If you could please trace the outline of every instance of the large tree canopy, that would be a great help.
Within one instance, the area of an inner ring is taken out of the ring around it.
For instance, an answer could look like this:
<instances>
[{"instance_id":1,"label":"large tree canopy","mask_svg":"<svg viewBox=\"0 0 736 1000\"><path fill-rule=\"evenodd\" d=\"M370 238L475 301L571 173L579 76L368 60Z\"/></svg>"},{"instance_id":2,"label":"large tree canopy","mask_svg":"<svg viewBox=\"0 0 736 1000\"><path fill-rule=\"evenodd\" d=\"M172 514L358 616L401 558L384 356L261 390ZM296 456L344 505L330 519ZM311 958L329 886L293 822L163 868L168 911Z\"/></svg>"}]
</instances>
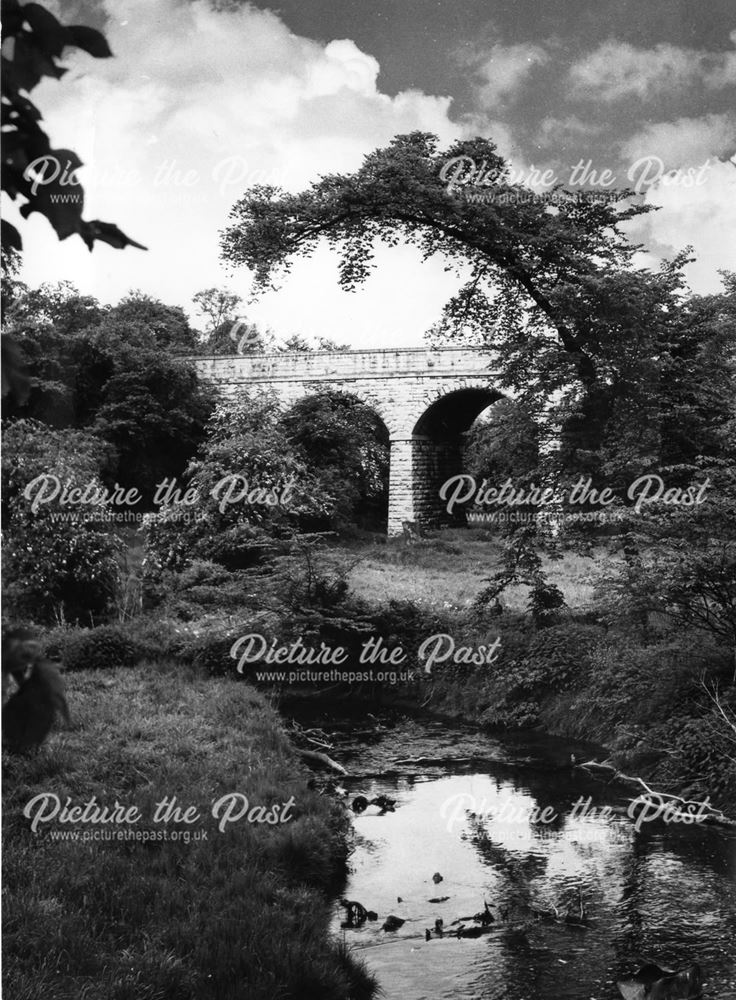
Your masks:
<instances>
[{"instance_id":1,"label":"large tree canopy","mask_svg":"<svg viewBox=\"0 0 736 1000\"><path fill-rule=\"evenodd\" d=\"M424 260L438 253L470 279L446 310L455 320L487 326L489 317L498 321L508 300L494 302L488 292L492 285L513 293L514 302L521 291L557 334L557 344L548 348L564 350L579 379L588 385L598 380L595 333L582 310L570 311L571 289L585 300L602 273L626 269L636 248L617 230L619 222L645 210L626 201L626 192L604 204L589 198L562 200L556 205L514 197L521 191L508 183L508 167L489 139L458 142L444 152L438 150L438 139L430 134L416 133L396 137L388 147L369 155L355 175L327 175L296 196L263 186L251 189L232 209L233 224L221 235L224 259L250 267L263 288L280 272L288 271L292 258L310 255L322 238L341 252L340 284L351 290L370 274L377 240L392 246L402 241L420 248ZM442 171L447 163L457 157L468 157L494 179L485 189L489 197L482 202L467 200L462 192L449 188Z\"/></svg>"}]
</instances>

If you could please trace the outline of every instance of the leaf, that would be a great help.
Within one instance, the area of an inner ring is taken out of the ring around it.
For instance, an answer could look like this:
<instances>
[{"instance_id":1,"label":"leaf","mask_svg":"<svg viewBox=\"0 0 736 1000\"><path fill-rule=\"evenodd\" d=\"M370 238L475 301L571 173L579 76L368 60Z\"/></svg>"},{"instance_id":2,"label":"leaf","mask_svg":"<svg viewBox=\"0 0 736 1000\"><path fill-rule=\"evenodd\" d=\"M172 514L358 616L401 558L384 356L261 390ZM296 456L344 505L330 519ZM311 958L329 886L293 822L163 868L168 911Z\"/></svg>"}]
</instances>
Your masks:
<instances>
[{"instance_id":1,"label":"leaf","mask_svg":"<svg viewBox=\"0 0 736 1000\"><path fill-rule=\"evenodd\" d=\"M45 215L55 230L60 240L64 240L74 233L79 232L82 224L81 216L84 204L84 193L80 183L73 183L73 176L83 163L72 150L60 149L51 151L46 165L39 173L37 183L32 183L24 193L29 202L20 209L21 214L25 219L36 210Z\"/></svg>"},{"instance_id":2,"label":"leaf","mask_svg":"<svg viewBox=\"0 0 736 1000\"><path fill-rule=\"evenodd\" d=\"M2 39L13 37L21 31L23 26L23 16L21 8L17 0L3 0L0 18L2 22Z\"/></svg>"},{"instance_id":3,"label":"leaf","mask_svg":"<svg viewBox=\"0 0 736 1000\"><path fill-rule=\"evenodd\" d=\"M74 25L67 28L67 32L70 40L67 44L73 45L84 50L96 58L107 58L113 55L103 34L95 29L82 25Z\"/></svg>"},{"instance_id":4,"label":"leaf","mask_svg":"<svg viewBox=\"0 0 736 1000\"><path fill-rule=\"evenodd\" d=\"M15 39L14 56L13 60L8 62L5 69L6 74L11 70L10 84L22 90L31 91L45 75L59 80L68 71L55 63L54 59L43 50L32 35L22 34Z\"/></svg>"},{"instance_id":5,"label":"leaf","mask_svg":"<svg viewBox=\"0 0 736 1000\"><path fill-rule=\"evenodd\" d=\"M47 54L54 58L60 56L64 47L68 42L67 37L68 33L67 28L58 21L55 16L39 4L31 3L23 6L22 11L24 19L31 27L35 36Z\"/></svg>"},{"instance_id":6,"label":"leaf","mask_svg":"<svg viewBox=\"0 0 736 1000\"><path fill-rule=\"evenodd\" d=\"M52 193L46 188L41 188L36 195L31 197L28 203L22 206L20 210L21 216L27 219L35 210L45 215L55 230L60 240L64 240L76 232L80 231L83 202L83 195L79 192L68 197L78 197L79 201L72 201L58 202L52 201Z\"/></svg>"},{"instance_id":7,"label":"leaf","mask_svg":"<svg viewBox=\"0 0 736 1000\"><path fill-rule=\"evenodd\" d=\"M147 247L127 237L116 225L95 220L91 222L84 222L79 232L91 252L95 239L105 242L117 249L122 249L129 245L146 251Z\"/></svg>"},{"instance_id":8,"label":"leaf","mask_svg":"<svg viewBox=\"0 0 736 1000\"><path fill-rule=\"evenodd\" d=\"M22 241L20 235L15 227L4 219L0 220L2 236L1 240L3 253L13 250L20 252L22 251Z\"/></svg>"}]
</instances>

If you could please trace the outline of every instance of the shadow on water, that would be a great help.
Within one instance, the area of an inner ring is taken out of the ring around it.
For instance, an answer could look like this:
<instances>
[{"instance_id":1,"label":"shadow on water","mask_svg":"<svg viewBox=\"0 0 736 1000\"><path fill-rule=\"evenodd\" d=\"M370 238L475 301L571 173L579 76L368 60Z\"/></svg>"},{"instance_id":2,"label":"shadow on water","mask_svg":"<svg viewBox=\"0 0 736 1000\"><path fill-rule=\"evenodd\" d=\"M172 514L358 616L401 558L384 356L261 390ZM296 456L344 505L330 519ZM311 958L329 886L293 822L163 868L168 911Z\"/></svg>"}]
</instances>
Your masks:
<instances>
[{"instance_id":1,"label":"shadow on water","mask_svg":"<svg viewBox=\"0 0 736 1000\"><path fill-rule=\"evenodd\" d=\"M351 775L343 781L350 801L357 793L395 798L396 811L382 814L375 806L354 817L355 841L344 896L377 913L379 919L350 929L341 927L346 912L336 903L332 927L378 976L386 1000L441 1000L612 1000L620 995L614 983L647 961L677 968L697 961L704 970L706 999L736 1000L736 835L719 829L646 823L638 833L626 815L600 813L604 806L623 806L627 800L569 765L569 753L586 749L535 734L500 740L473 730L418 719L381 717L362 724L363 736L350 735L355 719L343 726L334 751ZM449 936L456 920L482 912L486 901L495 920L474 940ZM390 913L405 921L395 932L380 929ZM580 923L565 922L564 914L576 913L582 898L586 916ZM443 936L425 940L439 918L443 921Z\"/></svg>"}]
</instances>

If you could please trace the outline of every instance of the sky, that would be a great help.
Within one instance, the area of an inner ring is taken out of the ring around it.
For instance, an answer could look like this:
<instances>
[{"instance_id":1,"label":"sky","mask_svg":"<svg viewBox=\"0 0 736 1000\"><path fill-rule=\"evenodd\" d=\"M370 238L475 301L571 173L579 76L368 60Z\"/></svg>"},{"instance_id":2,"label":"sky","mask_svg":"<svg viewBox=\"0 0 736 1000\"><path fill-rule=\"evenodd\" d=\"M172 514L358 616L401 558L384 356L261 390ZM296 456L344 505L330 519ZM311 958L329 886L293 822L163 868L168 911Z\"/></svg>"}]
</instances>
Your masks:
<instances>
[{"instance_id":1,"label":"sky","mask_svg":"<svg viewBox=\"0 0 736 1000\"><path fill-rule=\"evenodd\" d=\"M736 4L731 0L370 0L283 0L279 3L189 0L46 0L63 23L88 23L104 30L115 58L100 61L70 49L64 58L71 71L60 81L46 80L32 93L54 145L75 150L86 164L80 175L85 191L85 218L114 222L149 251L96 246L91 254L76 235L61 243L40 214L20 223L25 249L24 278L31 285L66 279L103 302L115 303L134 288L186 309L196 322L191 296L205 287L223 287L244 297L243 315L281 336L329 337L355 348L417 346L459 284L439 259L423 263L409 247L380 248L375 272L355 294L338 289L336 258L324 248L298 264L280 288L253 301L248 271L231 271L219 260L219 233L233 204L250 184L268 182L298 192L322 174L355 171L364 156L396 135L417 129L437 133L442 143L477 135L492 138L522 179L533 169L548 169L564 184L579 162L598 174L607 169L621 187L639 183L643 199L661 208L633 222L629 236L643 247L637 263L653 266L691 244L698 260L686 272L693 292L709 293L720 289L719 269L736 269Z\"/></svg>"}]
</instances>

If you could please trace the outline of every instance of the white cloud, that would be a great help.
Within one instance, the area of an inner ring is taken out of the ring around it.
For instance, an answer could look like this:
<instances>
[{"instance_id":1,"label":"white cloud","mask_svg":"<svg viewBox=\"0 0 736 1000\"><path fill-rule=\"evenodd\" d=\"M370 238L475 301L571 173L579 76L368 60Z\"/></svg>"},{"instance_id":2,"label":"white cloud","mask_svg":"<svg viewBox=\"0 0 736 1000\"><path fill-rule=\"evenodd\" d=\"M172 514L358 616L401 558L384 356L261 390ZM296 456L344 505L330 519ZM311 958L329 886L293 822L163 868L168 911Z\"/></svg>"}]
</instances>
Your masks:
<instances>
[{"instance_id":1,"label":"white cloud","mask_svg":"<svg viewBox=\"0 0 736 1000\"><path fill-rule=\"evenodd\" d=\"M497 105L510 98L529 77L535 68L549 62L550 55L542 46L528 43L510 45L494 44L487 50L475 49L471 56L463 55L463 61L472 65L477 78L476 87L476 99L480 108L491 110Z\"/></svg>"},{"instance_id":2,"label":"white cloud","mask_svg":"<svg viewBox=\"0 0 736 1000\"><path fill-rule=\"evenodd\" d=\"M686 186L681 183L659 184L649 189L644 198L645 203L657 206L659 210L634 220L626 226L633 241L644 243L649 250L647 263L671 257L689 245L694 248L696 260L686 270L686 275L691 286L696 292L707 293L719 291L721 287L718 269L736 269L736 162L713 161L704 175L704 183Z\"/></svg>"},{"instance_id":3,"label":"white cloud","mask_svg":"<svg viewBox=\"0 0 736 1000\"><path fill-rule=\"evenodd\" d=\"M622 142L620 147L623 156L630 165L643 158L659 158L665 170L702 165L710 158L717 159L731 154L736 147L736 113L727 112L722 114L710 114L697 118L684 117L671 121L649 123L639 131Z\"/></svg>"},{"instance_id":4,"label":"white cloud","mask_svg":"<svg viewBox=\"0 0 736 1000\"><path fill-rule=\"evenodd\" d=\"M570 66L570 78L575 96L590 96L599 100L612 101L633 97L648 99L667 93L679 93L699 83L710 89L720 89L736 84L736 52L713 53L660 43L650 49L638 48L628 43L611 39ZM736 30L729 36L736 46Z\"/></svg>"},{"instance_id":5,"label":"white cloud","mask_svg":"<svg viewBox=\"0 0 736 1000\"><path fill-rule=\"evenodd\" d=\"M579 142L601 134L605 129L606 125L583 120L575 115L568 115L563 117L555 116L549 116L541 120L537 133L537 139L539 143L545 146L555 147L564 146L572 142Z\"/></svg>"},{"instance_id":6,"label":"white cloud","mask_svg":"<svg viewBox=\"0 0 736 1000\"><path fill-rule=\"evenodd\" d=\"M461 129L448 120L450 99L409 90L391 98L377 90L378 62L346 38L324 44L292 34L275 14L248 6L215 13L206 0L105 0L110 19L105 32L116 58L96 61L79 53L63 82L48 81L34 92L53 143L76 151L87 164L80 174L86 193L85 217L111 221L151 249L116 251L98 244L91 255L76 236L60 244L44 219L37 215L20 224L26 251L25 279L31 283L67 278L105 301L115 301L133 286L187 308L195 291L224 281L218 258L218 231L224 227L230 207L250 183L269 182L298 191L321 174L355 170L365 154L388 143L395 134L419 129L434 132L446 143L458 137ZM437 280L406 256L391 258L404 282L407 300L435 301L427 286ZM285 286L273 315L286 332L298 331L304 314L303 291ZM368 326L377 331L385 329L390 306L377 294L363 299L361 310ZM312 270L311 294L321 299L326 335L335 335L315 277L334 280L323 265ZM415 341L421 336L419 311L406 310L407 336ZM235 277L238 292L248 291L245 271ZM336 325L345 326L345 310L337 309Z\"/></svg>"}]
</instances>

